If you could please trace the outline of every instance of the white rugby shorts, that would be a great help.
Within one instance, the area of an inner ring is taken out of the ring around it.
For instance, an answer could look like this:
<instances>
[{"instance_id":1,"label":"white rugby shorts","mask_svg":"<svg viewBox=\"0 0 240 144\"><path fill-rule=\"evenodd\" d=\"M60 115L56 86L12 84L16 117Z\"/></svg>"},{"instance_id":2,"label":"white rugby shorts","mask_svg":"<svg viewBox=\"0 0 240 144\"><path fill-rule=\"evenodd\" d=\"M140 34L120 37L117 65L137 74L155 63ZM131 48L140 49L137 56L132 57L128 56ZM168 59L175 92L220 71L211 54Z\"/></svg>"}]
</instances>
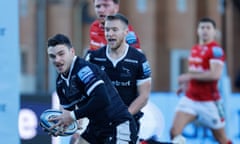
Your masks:
<instances>
[{"instance_id":1,"label":"white rugby shorts","mask_svg":"<svg viewBox=\"0 0 240 144\"><path fill-rule=\"evenodd\" d=\"M201 101L194 101L191 99L185 96L182 96L176 108L176 111L179 111L191 114L197 116L197 120L199 123L212 129L219 129L224 127L225 125L224 113L223 106L220 101L209 101L205 102Z\"/></svg>"}]
</instances>

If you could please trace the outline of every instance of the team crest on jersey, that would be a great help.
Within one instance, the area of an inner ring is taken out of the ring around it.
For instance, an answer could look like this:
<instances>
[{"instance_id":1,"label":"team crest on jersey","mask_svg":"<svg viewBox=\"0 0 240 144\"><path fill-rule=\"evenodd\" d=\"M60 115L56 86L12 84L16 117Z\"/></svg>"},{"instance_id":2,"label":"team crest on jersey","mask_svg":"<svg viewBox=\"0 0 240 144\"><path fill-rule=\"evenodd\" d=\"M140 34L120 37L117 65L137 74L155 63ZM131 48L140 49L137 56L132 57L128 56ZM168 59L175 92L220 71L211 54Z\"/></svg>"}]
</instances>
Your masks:
<instances>
[{"instance_id":1,"label":"team crest on jersey","mask_svg":"<svg viewBox=\"0 0 240 144\"><path fill-rule=\"evenodd\" d=\"M223 56L223 52L222 48L221 48L217 46L215 46L214 48L213 46L212 53L213 51L213 56L217 58L222 57Z\"/></svg>"},{"instance_id":2,"label":"team crest on jersey","mask_svg":"<svg viewBox=\"0 0 240 144\"><path fill-rule=\"evenodd\" d=\"M131 74L130 69L126 68L127 67L122 67L122 70L124 72L120 74L121 76L126 77L131 77Z\"/></svg>"},{"instance_id":3,"label":"team crest on jersey","mask_svg":"<svg viewBox=\"0 0 240 144\"><path fill-rule=\"evenodd\" d=\"M84 84L87 84L90 80L91 82L91 80L94 76L94 74L92 70L91 70L89 66L86 66L81 69L80 70L78 73L78 77L82 80Z\"/></svg>"}]
</instances>

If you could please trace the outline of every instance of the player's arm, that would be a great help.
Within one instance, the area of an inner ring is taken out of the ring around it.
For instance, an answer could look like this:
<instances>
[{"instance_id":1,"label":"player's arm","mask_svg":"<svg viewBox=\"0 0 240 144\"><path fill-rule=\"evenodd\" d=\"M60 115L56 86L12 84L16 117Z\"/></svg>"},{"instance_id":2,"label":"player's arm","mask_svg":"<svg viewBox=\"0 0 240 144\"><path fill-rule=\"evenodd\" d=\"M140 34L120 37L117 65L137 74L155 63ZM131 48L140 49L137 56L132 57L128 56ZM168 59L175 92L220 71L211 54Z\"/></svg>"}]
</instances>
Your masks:
<instances>
[{"instance_id":1,"label":"player's arm","mask_svg":"<svg viewBox=\"0 0 240 144\"><path fill-rule=\"evenodd\" d=\"M139 112L147 103L151 89L151 78L146 78L148 79L143 80L140 82L139 83L137 89L138 87L138 91L139 95L130 105L128 109L131 114L133 115Z\"/></svg>"},{"instance_id":2,"label":"player's arm","mask_svg":"<svg viewBox=\"0 0 240 144\"><path fill-rule=\"evenodd\" d=\"M137 76L137 90L139 95L137 97L134 101L130 104L128 109L130 113L134 115L135 114L139 112L147 103L150 94L151 88L151 69L149 64L145 56L143 55L141 55L139 61L139 68L136 78Z\"/></svg>"},{"instance_id":3,"label":"player's arm","mask_svg":"<svg viewBox=\"0 0 240 144\"><path fill-rule=\"evenodd\" d=\"M209 63L210 67L208 71L200 72L196 72L192 70L189 71L189 73L181 75L179 78L179 84L185 83L191 79L193 79L201 81L211 81L218 80L221 76L223 70L224 64L224 53L222 49L222 48L216 46L214 47L213 47L209 53L209 55L211 58L209 61Z\"/></svg>"},{"instance_id":4,"label":"player's arm","mask_svg":"<svg viewBox=\"0 0 240 144\"><path fill-rule=\"evenodd\" d=\"M223 70L224 64L221 60L213 59L211 60L210 61L210 70L205 72L190 72L189 74L191 79L199 80L203 81L216 80L220 79L221 75Z\"/></svg>"},{"instance_id":5,"label":"player's arm","mask_svg":"<svg viewBox=\"0 0 240 144\"><path fill-rule=\"evenodd\" d=\"M88 117L88 116L93 114L100 110L105 108L106 106L110 104L110 100L107 95L108 95L107 92L106 88L103 82L102 83L95 87L93 91L91 92L89 96L90 98L87 104L86 104L75 110L71 112L71 116L75 119L79 119L84 117Z\"/></svg>"},{"instance_id":6,"label":"player's arm","mask_svg":"<svg viewBox=\"0 0 240 144\"><path fill-rule=\"evenodd\" d=\"M210 67L209 71L200 72L190 71L187 73L180 75L178 79L178 82L180 86L185 85L189 82L189 80L193 79L201 81L211 81L218 80L221 76L223 70L224 64L221 60L212 59L214 60L210 60Z\"/></svg>"}]
</instances>

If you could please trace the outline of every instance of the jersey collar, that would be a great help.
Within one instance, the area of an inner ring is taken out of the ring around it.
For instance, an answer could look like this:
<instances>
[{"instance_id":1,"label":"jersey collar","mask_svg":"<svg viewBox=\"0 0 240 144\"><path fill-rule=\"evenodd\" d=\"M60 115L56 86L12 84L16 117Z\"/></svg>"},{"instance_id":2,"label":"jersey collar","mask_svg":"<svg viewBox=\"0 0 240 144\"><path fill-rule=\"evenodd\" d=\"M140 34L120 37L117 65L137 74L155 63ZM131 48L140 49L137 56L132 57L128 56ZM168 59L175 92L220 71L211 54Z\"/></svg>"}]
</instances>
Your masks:
<instances>
[{"instance_id":1,"label":"jersey collar","mask_svg":"<svg viewBox=\"0 0 240 144\"><path fill-rule=\"evenodd\" d=\"M129 45L128 44L124 45L126 46L126 48L123 55L117 59L112 59L109 54L108 52L109 48L109 47L107 44L106 51L106 57L111 61L115 68L117 64L117 63L123 59L124 59L127 54L129 47Z\"/></svg>"}]
</instances>

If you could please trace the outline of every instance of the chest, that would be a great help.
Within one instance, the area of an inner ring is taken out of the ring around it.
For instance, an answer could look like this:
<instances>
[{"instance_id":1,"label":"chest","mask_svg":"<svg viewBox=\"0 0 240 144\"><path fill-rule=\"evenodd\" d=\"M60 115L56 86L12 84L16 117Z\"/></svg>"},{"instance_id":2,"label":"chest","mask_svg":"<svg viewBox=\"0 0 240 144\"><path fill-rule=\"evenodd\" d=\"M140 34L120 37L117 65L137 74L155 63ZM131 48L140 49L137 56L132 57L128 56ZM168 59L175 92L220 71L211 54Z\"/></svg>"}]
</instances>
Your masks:
<instances>
[{"instance_id":1,"label":"chest","mask_svg":"<svg viewBox=\"0 0 240 144\"><path fill-rule=\"evenodd\" d=\"M100 66L100 69L105 71L109 77L113 80L114 79L118 79L129 80L136 79L137 74L139 69L138 63L132 63L128 62L123 59L123 60L116 62L118 63L112 63L109 59L104 62L99 61L95 63Z\"/></svg>"},{"instance_id":2,"label":"chest","mask_svg":"<svg viewBox=\"0 0 240 144\"><path fill-rule=\"evenodd\" d=\"M210 60L212 57L212 55L210 49L207 47L196 47L198 48L193 48L191 52L191 54L189 58L189 63L190 67L193 71L193 69L200 71L204 70L209 69L210 65Z\"/></svg>"},{"instance_id":3,"label":"chest","mask_svg":"<svg viewBox=\"0 0 240 144\"><path fill-rule=\"evenodd\" d=\"M77 79L77 76L75 75L73 76L68 80L62 80L62 84L59 87L59 91L60 89L62 93L69 101L73 101L80 98L81 97L79 96L84 97L84 91L83 86L81 86Z\"/></svg>"}]
</instances>

